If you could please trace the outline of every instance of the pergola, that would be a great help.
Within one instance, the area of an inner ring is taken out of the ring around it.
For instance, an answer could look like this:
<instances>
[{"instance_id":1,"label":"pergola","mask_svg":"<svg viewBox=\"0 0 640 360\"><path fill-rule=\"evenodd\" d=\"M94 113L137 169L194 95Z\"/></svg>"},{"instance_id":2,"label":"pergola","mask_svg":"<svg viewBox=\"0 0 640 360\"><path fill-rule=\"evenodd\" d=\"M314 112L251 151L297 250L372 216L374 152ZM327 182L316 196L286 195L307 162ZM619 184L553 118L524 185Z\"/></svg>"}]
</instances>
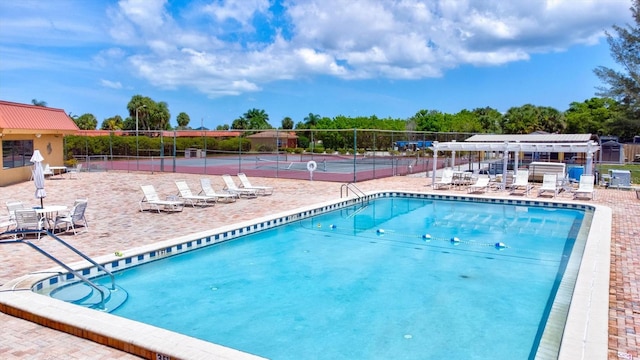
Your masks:
<instances>
[{"instance_id":1,"label":"pergola","mask_svg":"<svg viewBox=\"0 0 640 360\"><path fill-rule=\"evenodd\" d=\"M433 166L432 183L435 183L435 176L437 168L437 162L438 152L451 152L452 164L452 168L455 164L455 157L456 151L478 151L503 152L503 174L506 174L507 170L509 155L509 151L514 153L514 170L517 174L519 153L524 152L582 153L586 154L585 174L593 174L593 155L601 149L596 141L590 139L591 135L587 134L573 136L572 141L566 141L568 136L560 136L557 134L547 134L545 135L533 134L531 135L477 135L470 138L463 142L441 142L434 141L430 148L433 152L434 156ZM564 138L565 142L555 142L551 141L543 142L530 142L537 139L544 140L560 140ZM468 140L481 139L484 137L490 141L470 141ZM506 177L503 177L503 187L506 186ZM506 140L508 137L512 141Z\"/></svg>"}]
</instances>

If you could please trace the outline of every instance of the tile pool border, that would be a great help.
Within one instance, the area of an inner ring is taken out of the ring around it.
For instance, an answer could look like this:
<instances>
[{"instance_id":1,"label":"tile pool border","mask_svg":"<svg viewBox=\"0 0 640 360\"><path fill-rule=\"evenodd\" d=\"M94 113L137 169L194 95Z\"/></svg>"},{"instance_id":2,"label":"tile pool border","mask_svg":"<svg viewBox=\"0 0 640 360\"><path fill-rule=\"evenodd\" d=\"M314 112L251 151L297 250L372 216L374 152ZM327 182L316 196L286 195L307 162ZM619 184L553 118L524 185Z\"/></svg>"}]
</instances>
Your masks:
<instances>
[{"instance_id":1,"label":"tile pool border","mask_svg":"<svg viewBox=\"0 0 640 360\"><path fill-rule=\"evenodd\" d=\"M611 211L608 207L581 202L545 201L531 199L491 198L463 195L432 194L416 192L387 190L368 193L364 198L341 199L317 204L214 229L195 233L144 246L123 251L123 256L107 255L94 259L111 271L117 271L238 237L381 197L400 197L477 202L529 206L545 206L593 211L593 219L585 246L581 263L567 265L580 267L573 289L573 299L569 295L568 303L563 305L568 313L565 328L553 330L560 333L561 340L559 359L585 358L585 354L599 358L606 358L608 345L608 306L611 223ZM21 318L147 358L154 358L158 355L165 355L171 358L186 358L257 359L253 355L98 311L81 307L34 293L30 290L45 292L65 282L74 280L74 276L57 267L18 278L4 285L0 294L0 311ZM67 264L89 278L102 274L86 262ZM537 358L542 359L556 358L557 346L552 352L538 351Z\"/></svg>"}]
</instances>

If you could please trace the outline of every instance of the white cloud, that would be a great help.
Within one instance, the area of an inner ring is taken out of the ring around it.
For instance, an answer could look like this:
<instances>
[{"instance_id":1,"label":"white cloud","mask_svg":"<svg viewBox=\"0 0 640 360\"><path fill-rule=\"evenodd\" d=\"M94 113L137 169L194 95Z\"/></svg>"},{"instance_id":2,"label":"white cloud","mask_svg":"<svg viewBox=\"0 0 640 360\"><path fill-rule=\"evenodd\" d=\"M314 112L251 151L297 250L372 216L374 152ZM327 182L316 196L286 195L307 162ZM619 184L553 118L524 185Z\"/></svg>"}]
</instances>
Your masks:
<instances>
[{"instance_id":1,"label":"white cloud","mask_svg":"<svg viewBox=\"0 0 640 360\"><path fill-rule=\"evenodd\" d=\"M120 0L118 4L119 9L126 18L140 28L152 32L156 29L160 28L165 24L166 20L170 15L165 12L165 7L167 3L167 0Z\"/></svg>"},{"instance_id":2,"label":"white cloud","mask_svg":"<svg viewBox=\"0 0 640 360\"><path fill-rule=\"evenodd\" d=\"M249 30L253 28L251 25L251 20L255 13L265 13L269 7L269 0L223 0L221 1L215 1L210 4L203 7L202 11L216 19L217 21L222 22L229 20L237 21L245 30Z\"/></svg>"},{"instance_id":3,"label":"white cloud","mask_svg":"<svg viewBox=\"0 0 640 360\"><path fill-rule=\"evenodd\" d=\"M2 42L6 44L28 45L52 47L64 47L83 46L90 43L96 44L104 42L102 13L94 3L78 7L74 1L65 1L47 2L27 0L23 1L0 1L0 22Z\"/></svg>"},{"instance_id":4,"label":"white cloud","mask_svg":"<svg viewBox=\"0 0 640 360\"><path fill-rule=\"evenodd\" d=\"M388 2L373 0L284 0L285 15L270 14L270 2L266 0L215 0L198 9L193 5L181 15L175 11L170 14L167 0L120 0L118 7L108 10L113 23L110 34L115 42L134 54L127 58L132 72L155 85L170 89L192 87L211 96L228 95L260 90L263 85L276 80L293 79L316 75L326 75L349 79L387 78L392 79L415 79L440 76L449 69L464 65L491 66L529 59L530 54L564 50L576 44L594 44L612 24L625 22L629 15L628 0L591 0L505 1L501 0L467 1L435 0L431 1L403 0ZM254 20L259 18L270 23L271 28L254 28Z\"/></svg>"},{"instance_id":5,"label":"white cloud","mask_svg":"<svg viewBox=\"0 0 640 360\"><path fill-rule=\"evenodd\" d=\"M122 88L122 84L120 82L101 79L100 82L100 84L104 87L115 89L120 89Z\"/></svg>"}]
</instances>

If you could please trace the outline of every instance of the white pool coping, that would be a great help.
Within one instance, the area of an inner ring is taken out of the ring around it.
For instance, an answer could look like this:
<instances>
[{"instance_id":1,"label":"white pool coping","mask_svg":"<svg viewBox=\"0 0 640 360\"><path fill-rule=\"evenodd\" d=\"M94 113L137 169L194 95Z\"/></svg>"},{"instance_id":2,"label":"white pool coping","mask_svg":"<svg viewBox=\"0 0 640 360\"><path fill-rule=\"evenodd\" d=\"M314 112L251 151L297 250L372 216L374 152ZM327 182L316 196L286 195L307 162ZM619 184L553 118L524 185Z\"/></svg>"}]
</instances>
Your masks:
<instances>
[{"instance_id":1,"label":"white pool coping","mask_svg":"<svg viewBox=\"0 0 640 360\"><path fill-rule=\"evenodd\" d=\"M0 310L8 314L19 317L140 356L167 356L171 358L190 359L214 358L219 359L261 359L261 357L106 313L86 308L35 293L31 289L54 274L66 271L59 266L15 279L0 287ZM567 265L579 267L564 329L554 330L562 332L559 355L539 350L535 358L569 360L593 358L605 359L608 352L608 307L612 212L610 208L601 205L572 201L542 201L531 199L496 198L491 199L469 195L438 195L403 191L385 190L366 194L372 198L388 195L426 196L436 199L479 199L483 201L502 201L509 203L584 205L593 209L593 217L580 264ZM153 244L124 251L124 257L135 259L151 252L159 257L170 255L164 249L173 249L188 242L193 243L194 239L208 239L220 234L233 234L239 236L277 226L287 221L293 221L356 202L361 200L352 198L321 203L277 214L180 237ZM123 262L123 257L110 254L93 260L106 266ZM82 269L91 266L87 261L67 265L74 269ZM255 224L271 224L266 227L257 228ZM191 245L183 251L192 250ZM226 241L226 236L219 241ZM131 266L137 265L134 261Z\"/></svg>"}]
</instances>

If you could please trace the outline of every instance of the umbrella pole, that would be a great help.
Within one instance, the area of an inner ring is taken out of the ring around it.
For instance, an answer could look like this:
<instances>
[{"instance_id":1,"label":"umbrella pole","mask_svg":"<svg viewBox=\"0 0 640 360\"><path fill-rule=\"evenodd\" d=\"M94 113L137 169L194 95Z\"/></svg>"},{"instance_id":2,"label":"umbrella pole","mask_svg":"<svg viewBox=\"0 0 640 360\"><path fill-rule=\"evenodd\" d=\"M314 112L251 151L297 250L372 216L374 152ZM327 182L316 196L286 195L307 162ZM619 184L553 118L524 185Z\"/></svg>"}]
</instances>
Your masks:
<instances>
[{"instance_id":1,"label":"umbrella pole","mask_svg":"<svg viewBox=\"0 0 640 360\"><path fill-rule=\"evenodd\" d=\"M40 198L41 206L40 208L42 209L43 207L43 198Z\"/></svg>"}]
</instances>

